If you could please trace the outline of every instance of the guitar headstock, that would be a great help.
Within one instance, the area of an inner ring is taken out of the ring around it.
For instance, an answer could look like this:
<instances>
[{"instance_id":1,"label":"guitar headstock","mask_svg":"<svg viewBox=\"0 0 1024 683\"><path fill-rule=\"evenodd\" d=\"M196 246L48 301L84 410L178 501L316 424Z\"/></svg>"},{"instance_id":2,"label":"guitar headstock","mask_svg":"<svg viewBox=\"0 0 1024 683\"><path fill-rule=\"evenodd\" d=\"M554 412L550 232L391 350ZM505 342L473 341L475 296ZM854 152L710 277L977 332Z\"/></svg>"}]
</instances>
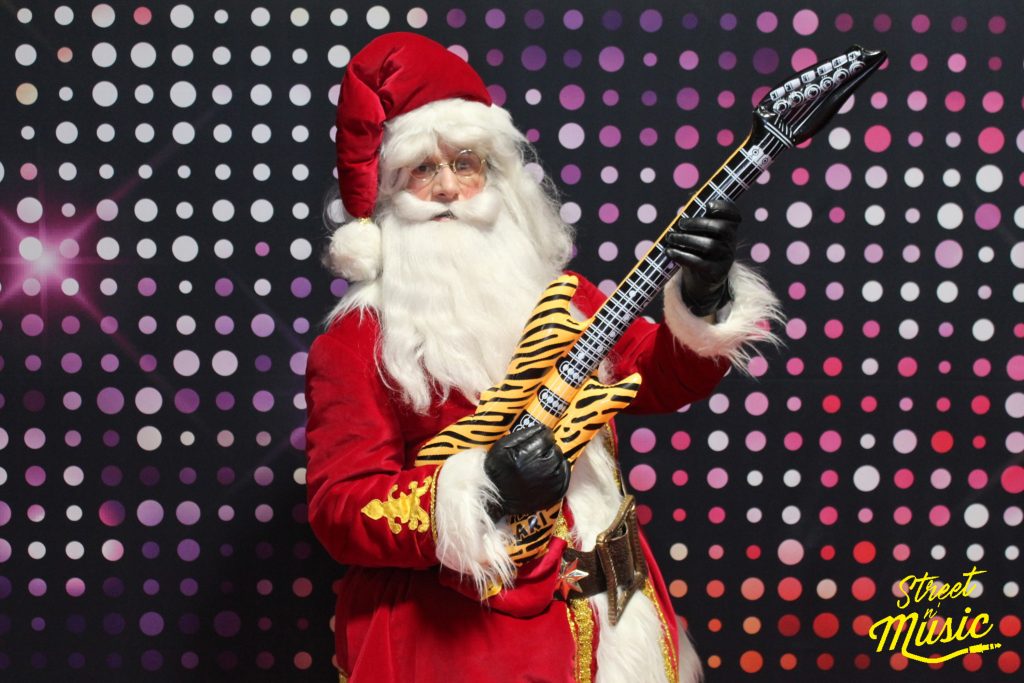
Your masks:
<instances>
[{"instance_id":1,"label":"guitar headstock","mask_svg":"<svg viewBox=\"0 0 1024 683\"><path fill-rule=\"evenodd\" d=\"M809 69L793 75L771 90L754 111L755 125L760 121L786 134L793 144L800 144L823 128L849 97L886 59L886 52L882 50L868 50L854 44L844 52Z\"/></svg>"}]
</instances>

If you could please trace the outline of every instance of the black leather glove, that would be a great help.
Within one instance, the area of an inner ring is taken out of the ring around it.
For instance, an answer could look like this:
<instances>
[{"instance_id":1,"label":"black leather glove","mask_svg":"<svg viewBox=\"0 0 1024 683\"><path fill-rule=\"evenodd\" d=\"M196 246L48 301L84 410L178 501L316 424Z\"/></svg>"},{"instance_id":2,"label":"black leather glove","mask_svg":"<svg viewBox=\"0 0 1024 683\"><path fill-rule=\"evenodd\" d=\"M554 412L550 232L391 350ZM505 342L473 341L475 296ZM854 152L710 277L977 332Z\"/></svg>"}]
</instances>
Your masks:
<instances>
[{"instance_id":1,"label":"black leather glove","mask_svg":"<svg viewBox=\"0 0 1024 683\"><path fill-rule=\"evenodd\" d=\"M738 226L741 221L741 216L735 204L727 200L714 200L708 203L705 215L699 218L690 218L679 222L665 238L663 243L669 256L681 266L680 288L683 301L694 315L705 316L715 312L732 300L728 284L728 274L735 259Z\"/></svg>"},{"instance_id":2,"label":"black leather glove","mask_svg":"<svg viewBox=\"0 0 1024 683\"><path fill-rule=\"evenodd\" d=\"M485 456L484 470L496 487L500 500L488 510L493 519L512 514L527 514L550 507L563 498L569 485L570 468L568 462L554 441L552 431L543 425L535 425L528 428L513 432L499 439Z\"/></svg>"}]
</instances>

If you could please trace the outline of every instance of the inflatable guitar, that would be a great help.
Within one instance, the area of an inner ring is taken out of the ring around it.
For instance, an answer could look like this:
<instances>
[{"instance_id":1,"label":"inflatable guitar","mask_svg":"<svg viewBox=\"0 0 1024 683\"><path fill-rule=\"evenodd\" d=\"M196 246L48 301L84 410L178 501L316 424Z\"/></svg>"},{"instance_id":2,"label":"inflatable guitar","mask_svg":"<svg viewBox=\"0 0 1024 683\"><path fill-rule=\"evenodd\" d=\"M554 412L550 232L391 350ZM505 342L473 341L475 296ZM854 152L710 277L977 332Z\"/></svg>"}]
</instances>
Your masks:
<instances>
[{"instance_id":1,"label":"inflatable guitar","mask_svg":"<svg viewBox=\"0 0 1024 683\"><path fill-rule=\"evenodd\" d=\"M682 219L704 215L706 203L717 198L737 199L783 150L796 146L822 129L848 98L883 62L887 54L854 46L839 55L787 79L764 98L753 113L753 127L745 140L698 190L592 318L577 322L568 309L578 282L573 276L560 276L549 285L532 313L502 382L482 393L476 411L448 427L427 443L417 455L416 465L439 463L455 453L472 448L486 448L510 431L539 423L550 427L565 457L573 464L591 438L635 397L641 380L637 373L609 386L601 383L594 377L598 366L631 323L643 312L679 267L666 253L660 241ZM512 516L509 521L516 538L508 553L518 566L545 552L561 508L561 503L530 515Z\"/></svg>"}]
</instances>

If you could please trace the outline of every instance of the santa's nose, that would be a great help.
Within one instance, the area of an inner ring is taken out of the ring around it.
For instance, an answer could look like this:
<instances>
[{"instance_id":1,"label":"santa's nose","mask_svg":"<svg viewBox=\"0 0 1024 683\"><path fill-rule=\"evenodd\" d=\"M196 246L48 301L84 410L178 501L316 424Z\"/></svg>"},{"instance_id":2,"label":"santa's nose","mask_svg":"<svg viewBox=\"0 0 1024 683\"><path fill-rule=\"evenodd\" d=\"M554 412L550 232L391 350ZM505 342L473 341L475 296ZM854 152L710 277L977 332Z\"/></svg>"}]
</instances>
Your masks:
<instances>
[{"instance_id":1,"label":"santa's nose","mask_svg":"<svg viewBox=\"0 0 1024 683\"><path fill-rule=\"evenodd\" d=\"M460 194L460 184L455 174L449 166L445 165L440 168L433 179L431 190L432 198L439 201L454 201L458 199Z\"/></svg>"}]
</instances>

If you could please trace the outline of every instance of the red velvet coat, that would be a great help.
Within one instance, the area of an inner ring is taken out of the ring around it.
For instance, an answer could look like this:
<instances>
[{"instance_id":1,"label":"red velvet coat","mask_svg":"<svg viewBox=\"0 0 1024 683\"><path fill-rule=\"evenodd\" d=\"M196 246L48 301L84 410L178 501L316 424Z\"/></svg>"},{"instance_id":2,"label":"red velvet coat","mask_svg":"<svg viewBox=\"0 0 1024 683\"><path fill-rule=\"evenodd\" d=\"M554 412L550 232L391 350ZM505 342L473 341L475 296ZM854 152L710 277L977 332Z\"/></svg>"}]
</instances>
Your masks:
<instances>
[{"instance_id":1,"label":"red velvet coat","mask_svg":"<svg viewBox=\"0 0 1024 683\"><path fill-rule=\"evenodd\" d=\"M553 599L558 563L565 541L555 538L546 556L520 569L515 587L485 605L457 589L458 575L440 567L436 556L433 505L439 466L413 466L419 446L447 426L475 409L472 403L456 392L423 415L412 412L382 380L377 369L379 325L374 314L349 313L316 339L309 353L307 375L307 430L309 518L314 532L333 558L350 568L338 585L335 627L338 666L356 682L546 681L575 682L579 631L565 602ZM644 379L630 412L669 412L709 394L727 369L726 360L700 357L680 345L666 326L641 319L634 323L614 349L611 360L615 378L639 371ZM652 587L673 643L675 639L675 618L660 575L645 542ZM605 297L583 277L573 303L586 315L592 315Z\"/></svg>"}]
</instances>

